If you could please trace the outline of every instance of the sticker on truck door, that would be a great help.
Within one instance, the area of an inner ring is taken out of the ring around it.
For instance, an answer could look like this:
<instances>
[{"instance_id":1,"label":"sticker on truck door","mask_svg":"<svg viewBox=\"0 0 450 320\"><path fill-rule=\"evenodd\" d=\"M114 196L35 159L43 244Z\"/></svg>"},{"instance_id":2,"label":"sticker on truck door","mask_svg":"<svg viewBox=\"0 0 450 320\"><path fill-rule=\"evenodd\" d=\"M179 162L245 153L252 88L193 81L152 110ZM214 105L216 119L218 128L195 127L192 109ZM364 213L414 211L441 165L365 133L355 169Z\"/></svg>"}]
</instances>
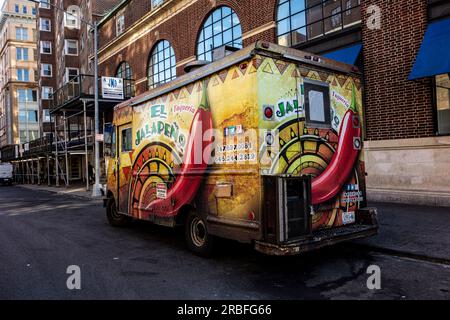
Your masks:
<instances>
[{"instance_id":1,"label":"sticker on truck door","mask_svg":"<svg viewBox=\"0 0 450 320\"><path fill-rule=\"evenodd\" d=\"M355 212L343 212L342 217L342 221L344 225L352 224L355 223Z\"/></svg>"},{"instance_id":2,"label":"sticker on truck door","mask_svg":"<svg viewBox=\"0 0 450 320\"><path fill-rule=\"evenodd\" d=\"M157 183L156 188L156 197L159 199L166 199L167 197L167 187L165 183Z\"/></svg>"}]
</instances>

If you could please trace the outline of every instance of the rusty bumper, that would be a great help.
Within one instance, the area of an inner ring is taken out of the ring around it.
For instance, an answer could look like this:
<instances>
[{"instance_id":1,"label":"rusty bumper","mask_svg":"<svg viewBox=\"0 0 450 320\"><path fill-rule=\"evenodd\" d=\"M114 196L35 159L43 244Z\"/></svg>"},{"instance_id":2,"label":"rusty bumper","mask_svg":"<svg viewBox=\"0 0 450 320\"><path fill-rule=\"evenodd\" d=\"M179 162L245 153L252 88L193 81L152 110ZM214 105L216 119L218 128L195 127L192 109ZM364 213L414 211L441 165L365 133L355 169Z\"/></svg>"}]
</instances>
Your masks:
<instances>
[{"instance_id":1,"label":"rusty bumper","mask_svg":"<svg viewBox=\"0 0 450 320\"><path fill-rule=\"evenodd\" d=\"M314 233L310 236L297 241L284 244L274 244L261 241L255 241L255 249L258 251L268 255L282 256L295 255L332 245L342 242L366 237L376 235L378 231L378 224L363 225L359 224L352 225L328 230L322 230Z\"/></svg>"}]
</instances>

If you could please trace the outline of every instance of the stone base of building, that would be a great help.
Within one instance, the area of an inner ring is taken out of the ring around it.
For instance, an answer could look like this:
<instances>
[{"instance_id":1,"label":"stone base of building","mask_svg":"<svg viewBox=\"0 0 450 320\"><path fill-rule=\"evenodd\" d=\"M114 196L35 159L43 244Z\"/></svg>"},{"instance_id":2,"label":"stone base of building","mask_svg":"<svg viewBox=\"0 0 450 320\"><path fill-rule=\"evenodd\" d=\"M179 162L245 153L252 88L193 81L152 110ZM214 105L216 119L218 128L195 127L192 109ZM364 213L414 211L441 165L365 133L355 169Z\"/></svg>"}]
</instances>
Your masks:
<instances>
[{"instance_id":1,"label":"stone base of building","mask_svg":"<svg viewBox=\"0 0 450 320\"><path fill-rule=\"evenodd\" d=\"M437 206L441 206L450 207L450 193L434 193L423 190L412 191L408 190L406 191L383 189L377 189L367 188L367 198L369 202L385 202L392 203L413 204L420 205Z\"/></svg>"},{"instance_id":2,"label":"stone base of building","mask_svg":"<svg viewBox=\"0 0 450 320\"><path fill-rule=\"evenodd\" d=\"M367 179L367 196L369 201L376 201L439 206L450 206L450 136L440 137L375 141L365 141L365 152Z\"/></svg>"}]
</instances>

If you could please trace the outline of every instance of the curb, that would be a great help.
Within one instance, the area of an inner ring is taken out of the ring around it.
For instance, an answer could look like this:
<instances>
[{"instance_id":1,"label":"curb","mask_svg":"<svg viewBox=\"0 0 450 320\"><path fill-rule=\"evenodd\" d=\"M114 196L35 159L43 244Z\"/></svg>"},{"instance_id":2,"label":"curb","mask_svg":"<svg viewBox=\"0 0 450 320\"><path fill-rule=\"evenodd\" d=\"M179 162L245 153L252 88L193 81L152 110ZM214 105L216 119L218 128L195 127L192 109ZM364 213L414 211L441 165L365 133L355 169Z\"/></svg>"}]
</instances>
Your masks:
<instances>
[{"instance_id":1,"label":"curb","mask_svg":"<svg viewBox=\"0 0 450 320\"><path fill-rule=\"evenodd\" d=\"M22 185L15 185L13 186L32 191L44 192L45 193L51 194L55 194L72 198L84 200L95 201L101 202L103 198L95 198L88 196L79 195L75 194L69 194L62 191L34 188L30 188L26 186Z\"/></svg>"},{"instance_id":2,"label":"curb","mask_svg":"<svg viewBox=\"0 0 450 320\"><path fill-rule=\"evenodd\" d=\"M363 249L382 254L399 257L422 261L431 263L447 265L450 266L450 259L416 253L410 251L400 250L389 248L373 245L364 244L356 243L351 243L351 245L357 248Z\"/></svg>"}]
</instances>

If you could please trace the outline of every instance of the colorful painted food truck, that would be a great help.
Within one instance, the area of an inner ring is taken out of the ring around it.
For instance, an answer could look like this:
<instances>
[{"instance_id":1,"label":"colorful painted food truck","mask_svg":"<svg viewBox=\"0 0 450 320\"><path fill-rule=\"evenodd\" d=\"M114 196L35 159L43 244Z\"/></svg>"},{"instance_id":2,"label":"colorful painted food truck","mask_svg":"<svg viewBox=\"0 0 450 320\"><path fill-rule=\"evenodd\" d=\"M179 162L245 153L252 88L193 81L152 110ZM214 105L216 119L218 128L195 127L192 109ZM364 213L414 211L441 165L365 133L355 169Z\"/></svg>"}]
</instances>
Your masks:
<instances>
[{"instance_id":1,"label":"colorful painted food truck","mask_svg":"<svg viewBox=\"0 0 450 320\"><path fill-rule=\"evenodd\" d=\"M109 222L114 226L124 226L132 219L141 219L167 226L184 226L188 247L198 254L205 255L211 252L215 236L254 244L255 249L267 254L282 255L296 254L340 242L377 234L376 209L366 207L365 174L362 137L364 131L361 81L357 68L308 53L264 42L258 42L123 103L115 107L108 168L107 198L105 202Z\"/></svg>"}]
</instances>

